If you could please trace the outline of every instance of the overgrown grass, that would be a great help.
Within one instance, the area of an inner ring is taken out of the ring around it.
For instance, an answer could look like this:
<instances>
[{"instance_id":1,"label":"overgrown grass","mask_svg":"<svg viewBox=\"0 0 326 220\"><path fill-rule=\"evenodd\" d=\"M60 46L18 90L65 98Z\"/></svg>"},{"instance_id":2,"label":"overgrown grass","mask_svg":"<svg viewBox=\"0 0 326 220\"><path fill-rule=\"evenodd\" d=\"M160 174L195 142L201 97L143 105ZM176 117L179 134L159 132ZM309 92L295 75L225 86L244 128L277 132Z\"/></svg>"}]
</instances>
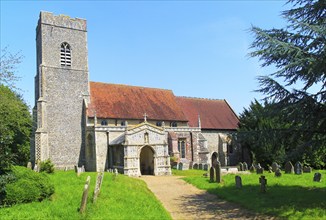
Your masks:
<instances>
[{"instance_id":1,"label":"overgrown grass","mask_svg":"<svg viewBox=\"0 0 326 220\"><path fill-rule=\"evenodd\" d=\"M285 174L283 173L281 177L275 177L273 173L264 173L267 180L267 194L260 193L259 175L255 174L241 174L243 188L238 190L235 186L235 174L227 174L222 177L223 181L221 184L213 183L210 182L209 177L204 177L203 175L206 171L193 170L185 171L173 170L173 175L185 176L184 180L201 189L208 191L209 193L216 194L220 198L239 204L244 207L253 211L266 214L289 219L326 219L326 183L325 185L326 170L320 171L323 177L322 182L313 182L313 177L314 173L305 173L301 175L289 174Z\"/></svg>"},{"instance_id":2,"label":"overgrown grass","mask_svg":"<svg viewBox=\"0 0 326 220\"><path fill-rule=\"evenodd\" d=\"M164 209L159 201L155 197L152 192L148 190L145 183L141 180L135 178L131 178L120 174L116 177L109 173L105 173L100 194L95 204L92 203L93 194L96 178L96 173L84 173L79 177L72 171L57 171L49 176L55 187L55 194L49 199L39 202L35 202L27 204L21 204L6 208L0 208L0 219L77 219L171 219L170 214ZM86 178L89 174L91 177L91 182L86 213L80 214L78 211Z\"/></svg>"}]
</instances>

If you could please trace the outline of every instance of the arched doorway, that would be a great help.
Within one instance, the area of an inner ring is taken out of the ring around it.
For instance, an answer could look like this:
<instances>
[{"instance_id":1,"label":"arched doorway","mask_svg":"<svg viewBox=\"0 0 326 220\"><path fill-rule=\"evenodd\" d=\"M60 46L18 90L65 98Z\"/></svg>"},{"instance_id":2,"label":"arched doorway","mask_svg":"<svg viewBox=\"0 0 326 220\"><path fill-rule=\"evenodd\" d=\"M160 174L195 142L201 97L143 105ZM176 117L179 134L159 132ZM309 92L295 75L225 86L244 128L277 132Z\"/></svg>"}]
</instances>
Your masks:
<instances>
[{"instance_id":1,"label":"arched doorway","mask_svg":"<svg viewBox=\"0 0 326 220\"><path fill-rule=\"evenodd\" d=\"M152 148L148 146L146 146L141 149L140 158L140 170L142 175L154 175L154 152Z\"/></svg>"},{"instance_id":2,"label":"arched doorway","mask_svg":"<svg viewBox=\"0 0 326 220\"><path fill-rule=\"evenodd\" d=\"M211 163L213 167L215 167L218 160L218 155L215 151L212 155L212 163Z\"/></svg>"}]
</instances>

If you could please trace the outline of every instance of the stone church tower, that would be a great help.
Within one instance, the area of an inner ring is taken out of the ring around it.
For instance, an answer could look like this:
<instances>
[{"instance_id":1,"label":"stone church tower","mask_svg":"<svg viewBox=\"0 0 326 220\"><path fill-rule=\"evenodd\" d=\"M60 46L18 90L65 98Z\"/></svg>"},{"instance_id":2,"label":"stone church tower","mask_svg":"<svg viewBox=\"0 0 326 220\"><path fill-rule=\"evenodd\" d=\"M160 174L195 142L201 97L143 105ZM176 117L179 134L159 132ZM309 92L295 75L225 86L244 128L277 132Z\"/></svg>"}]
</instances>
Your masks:
<instances>
[{"instance_id":1,"label":"stone church tower","mask_svg":"<svg viewBox=\"0 0 326 220\"><path fill-rule=\"evenodd\" d=\"M36 30L37 64L37 72L35 78L35 106L33 110L34 122L34 129L31 146L31 158L33 163L49 159L54 162L57 168L67 167L71 168L75 165L84 163L84 157L85 145L84 141L86 122L85 115L85 109L89 101L88 61L87 40L87 31L86 20L61 15L57 16L47 12L41 12Z\"/></svg>"}]
</instances>

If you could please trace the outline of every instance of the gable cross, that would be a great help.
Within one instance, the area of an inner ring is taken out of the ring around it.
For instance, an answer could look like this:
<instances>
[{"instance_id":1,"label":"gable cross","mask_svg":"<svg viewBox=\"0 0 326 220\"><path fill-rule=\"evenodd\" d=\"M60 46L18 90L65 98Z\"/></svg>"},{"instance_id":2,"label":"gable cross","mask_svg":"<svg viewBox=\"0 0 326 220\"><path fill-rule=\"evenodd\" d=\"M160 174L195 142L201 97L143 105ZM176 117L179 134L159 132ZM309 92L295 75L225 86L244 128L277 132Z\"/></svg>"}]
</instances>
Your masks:
<instances>
[{"instance_id":1,"label":"gable cross","mask_svg":"<svg viewBox=\"0 0 326 220\"><path fill-rule=\"evenodd\" d=\"M148 116L145 111L144 118L144 122L147 122L147 118Z\"/></svg>"}]
</instances>

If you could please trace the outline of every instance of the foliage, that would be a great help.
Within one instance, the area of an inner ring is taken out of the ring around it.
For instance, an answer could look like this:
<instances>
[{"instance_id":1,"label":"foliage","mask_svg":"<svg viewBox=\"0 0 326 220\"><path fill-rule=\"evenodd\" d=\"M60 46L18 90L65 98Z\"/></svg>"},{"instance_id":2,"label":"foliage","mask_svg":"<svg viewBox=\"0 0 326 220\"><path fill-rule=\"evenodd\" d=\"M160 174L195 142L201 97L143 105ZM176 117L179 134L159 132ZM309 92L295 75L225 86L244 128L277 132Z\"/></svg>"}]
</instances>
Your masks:
<instances>
[{"instance_id":1,"label":"foliage","mask_svg":"<svg viewBox=\"0 0 326 220\"><path fill-rule=\"evenodd\" d=\"M228 174L222 176L222 183L220 184L210 182L209 178L202 176L203 171L199 170L179 171L173 170L173 173L177 173L177 175L183 176L185 181L212 194L216 194L220 198L240 205L245 208L253 211L257 213L261 213L274 216L283 219L326 219L326 212L325 208L326 204L325 198L326 196L326 190L324 182L313 182L313 177L314 173L303 173L302 175L288 174L283 173L281 177L275 177L273 173L263 173L267 180L267 193L265 194L260 193L259 179L260 175L256 174ZM240 190L235 187L235 175L240 175L242 180L243 187ZM324 177L326 174L326 170L318 170Z\"/></svg>"},{"instance_id":2,"label":"foliage","mask_svg":"<svg viewBox=\"0 0 326 220\"><path fill-rule=\"evenodd\" d=\"M24 102L21 97L13 91L8 87L4 85L0 85L0 151L0 174L10 169L10 164L22 165L26 165L29 159L29 149L30 137L32 122L31 116L28 107Z\"/></svg>"},{"instance_id":3,"label":"foliage","mask_svg":"<svg viewBox=\"0 0 326 220\"><path fill-rule=\"evenodd\" d=\"M4 206L22 203L26 203L34 201L40 201L50 196L54 193L54 187L49 178L45 174L41 174L33 171L25 167L14 166L12 170L12 175L15 176L15 179L7 182L5 186L5 194L4 198L0 201L0 205L6 205Z\"/></svg>"},{"instance_id":4,"label":"foliage","mask_svg":"<svg viewBox=\"0 0 326 220\"><path fill-rule=\"evenodd\" d=\"M323 0L290 0L289 3L293 3L295 8L283 12L282 14L288 22L288 26L282 29L276 29L266 30L256 27L252 27L252 32L256 38L250 47L255 50L249 54L253 57L258 57L262 63L262 67L271 66L276 67L277 71L267 76L262 76L258 78L261 87L257 91L261 92L266 95L265 101L273 105L267 110L263 110L264 114L264 120L272 122L274 121L272 127L267 127L265 131L257 128L256 136L263 135L265 139L274 141L279 139L288 138L288 143L291 148L286 153L287 158L295 158L306 162L317 167L322 167L326 165L326 77L326 2ZM261 143L261 150L274 148ZM245 116L249 113L254 113L249 110L242 115ZM277 123L282 124L275 130L273 126L278 126Z\"/></svg>"},{"instance_id":5,"label":"foliage","mask_svg":"<svg viewBox=\"0 0 326 220\"><path fill-rule=\"evenodd\" d=\"M2 220L9 219L95 219L172 219L150 190L146 186L146 185L141 179L131 178L123 175L119 175L114 179L112 173L105 173L99 197L97 199L96 203L92 203L92 198L95 184L96 172L91 172L83 173L78 177L74 171L68 171L64 172L59 170L52 175L47 175L55 186L56 192L51 196L51 200L47 199L41 202L37 202L25 204L20 204L10 207L0 209L0 215ZM91 177L88 201L86 213L82 215L77 211L80 205L82 193L87 176Z\"/></svg>"},{"instance_id":6,"label":"foliage","mask_svg":"<svg viewBox=\"0 0 326 220\"><path fill-rule=\"evenodd\" d=\"M18 64L20 64L23 58L23 57L20 52L13 54L8 51L7 47L1 49L0 66L0 85L5 85L12 89L16 89L15 82L16 82L20 79L19 78L16 73L15 75L16 69Z\"/></svg>"},{"instance_id":7,"label":"foliage","mask_svg":"<svg viewBox=\"0 0 326 220\"><path fill-rule=\"evenodd\" d=\"M46 160L41 162L40 168L40 172L53 173L54 173L54 164L50 161L52 160L48 159Z\"/></svg>"}]
</instances>

